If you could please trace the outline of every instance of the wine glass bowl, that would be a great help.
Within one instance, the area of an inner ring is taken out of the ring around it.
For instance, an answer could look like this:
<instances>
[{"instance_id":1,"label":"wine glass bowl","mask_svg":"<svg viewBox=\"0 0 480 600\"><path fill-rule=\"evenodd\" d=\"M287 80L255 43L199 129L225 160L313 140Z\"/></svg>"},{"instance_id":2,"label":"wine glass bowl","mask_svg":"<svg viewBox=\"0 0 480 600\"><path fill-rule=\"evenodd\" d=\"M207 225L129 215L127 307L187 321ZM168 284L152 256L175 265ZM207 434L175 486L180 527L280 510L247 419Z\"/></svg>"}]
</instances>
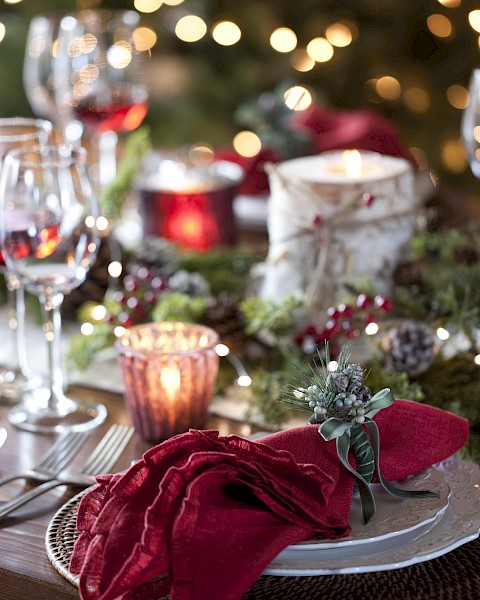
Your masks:
<instances>
[{"instance_id":1,"label":"wine glass bowl","mask_svg":"<svg viewBox=\"0 0 480 600\"><path fill-rule=\"evenodd\" d=\"M143 66L147 53L137 47L137 30L140 18L138 12L126 10L88 9L67 15L60 20L57 52L53 62L55 95L58 108L67 118L79 120L97 147L100 184L109 183L115 176L117 134L134 130L143 122L147 112L148 91L144 83Z\"/></svg>"},{"instance_id":2,"label":"wine glass bowl","mask_svg":"<svg viewBox=\"0 0 480 600\"><path fill-rule=\"evenodd\" d=\"M49 387L48 394L26 396L24 400L10 411L9 418L14 425L27 430L47 433L69 430L87 430L100 424L106 417L106 410L102 405L81 403L66 396L63 389L63 372L61 366L60 333L61 325L60 308L64 295L82 283L95 259L100 241L96 225L98 213L96 198L87 173L85 149L65 145L40 145L11 151L5 158L0 187L0 232L8 271L14 274L25 287L39 298L45 315L44 329L48 348L49 368Z\"/></svg>"},{"instance_id":3,"label":"wine glass bowl","mask_svg":"<svg viewBox=\"0 0 480 600\"><path fill-rule=\"evenodd\" d=\"M2 399L10 402L20 400L24 393L37 388L42 384L41 378L33 374L28 364L25 334L25 303L23 287L16 276L5 272L5 265L2 248L0 248L0 272L5 275L7 287L9 306L9 325L14 335L16 364L0 368L0 392ZM52 123L47 120L18 117L0 119L0 166L5 155L11 150L49 141L52 135Z\"/></svg>"},{"instance_id":4,"label":"wine glass bowl","mask_svg":"<svg viewBox=\"0 0 480 600\"><path fill-rule=\"evenodd\" d=\"M480 68L476 68L472 72L468 88L469 98L468 104L462 113L461 132L462 140L472 173L480 180Z\"/></svg>"}]
</instances>

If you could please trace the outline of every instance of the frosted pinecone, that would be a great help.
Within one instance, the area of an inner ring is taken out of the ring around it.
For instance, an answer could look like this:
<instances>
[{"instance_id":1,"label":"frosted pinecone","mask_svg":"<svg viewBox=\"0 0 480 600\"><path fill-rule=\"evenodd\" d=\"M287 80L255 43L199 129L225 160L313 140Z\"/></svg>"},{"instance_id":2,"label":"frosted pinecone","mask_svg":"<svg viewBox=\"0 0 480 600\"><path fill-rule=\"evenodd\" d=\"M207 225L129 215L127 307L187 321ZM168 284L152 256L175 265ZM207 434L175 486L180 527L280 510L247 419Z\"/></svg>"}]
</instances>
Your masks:
<instances>
[{"instance_id":1,"label":"frosted pinecone","mask_svg":"<svg viewBox=\"0 0 480 600\"><path fill-rule=\"evenodd\" d=\"M209 297L211 294L210 286L207 280L198 272L191 272L184 270L179 270L170 277L168 281L168 286L169 290L178 292L192 296L201 297Z\"/></svg>"},{"instance_id":2,"label":"frosted pinecone","mask_svg":"<svg viewBox=\"0 0 480 600\"><path fill-rule=\"evenodd\" d=\"M358 423L364 423L366 407L372 396L370 389L363 383L364 371L359 364L347 364L343 369L329 373L324 380L324 385L321 384L321 380L309 386L306 391L305 396L309 406L313 410L315 417L319 422L328 418L333 417L348 421L354 421Z\"/></svg>"},{"instance_id":3,"label":"frosted pinecone","mask_svg":"<svg viewBox=\"0 0 480 600\"><path fill-rule=\"evenodd\" d=\"M386 367L398 372L405 372L410 376L415 377L420 375L428 370L433 362L435 354L435 339L433 333L428 326L422 323L406 322L399 326L392 329L382 343L385 354Z\"/></svg>"}]
</instances>

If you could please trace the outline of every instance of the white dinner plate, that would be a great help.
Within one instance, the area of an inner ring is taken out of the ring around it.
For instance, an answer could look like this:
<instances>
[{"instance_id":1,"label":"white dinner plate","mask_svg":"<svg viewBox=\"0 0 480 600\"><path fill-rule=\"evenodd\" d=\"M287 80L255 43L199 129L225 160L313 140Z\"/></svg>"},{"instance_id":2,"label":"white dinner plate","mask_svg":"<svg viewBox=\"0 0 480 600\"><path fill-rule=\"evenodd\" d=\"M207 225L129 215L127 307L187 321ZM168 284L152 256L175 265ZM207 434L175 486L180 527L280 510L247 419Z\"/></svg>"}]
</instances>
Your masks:
<instances>
[{"instance_id":1,"label":"white dinner plate","mask_svg":"<svg viewBox=\"0 0 480 600\"><path fill-rule=\"evenodd\" d=\"M387 536L381 541L371 546L346 548L331 549L327 552L321 551L299 551L285 555L281 552L263 574L283 576L311 576L379 571L405 567L438 557L478 537L480 530L480 466L452 458L437 464L435 468L445 473L447 484L451 490L448 506L444 512L439 514L435 520L409 532L404 536Z\"/></svg>"},{"instance_id":2,"label":"white dinner plate","mask_svg":"<svg viewBox=\"0 0 480 600\"><path fill-rule=\"evenodd\" d=\"M338 539L314 539L298 544L290 546L283 551L286 555L300 553L304 555L310 551L319 551L376 543L393 536L402 536L435 520L439 514L446 510L450 489L446 481L446 474L444 470L435 465L399 482L394 482L399 488L410 490L423 490L434 491L439 494L438 498L405 498L395 497L386 492L380 484L371 484L376 504L376 511L374 517L365 525L362 518L360 498L356 495L353 500L348 520L352 530L349 536Z\"/></svg>"}]
</instances>

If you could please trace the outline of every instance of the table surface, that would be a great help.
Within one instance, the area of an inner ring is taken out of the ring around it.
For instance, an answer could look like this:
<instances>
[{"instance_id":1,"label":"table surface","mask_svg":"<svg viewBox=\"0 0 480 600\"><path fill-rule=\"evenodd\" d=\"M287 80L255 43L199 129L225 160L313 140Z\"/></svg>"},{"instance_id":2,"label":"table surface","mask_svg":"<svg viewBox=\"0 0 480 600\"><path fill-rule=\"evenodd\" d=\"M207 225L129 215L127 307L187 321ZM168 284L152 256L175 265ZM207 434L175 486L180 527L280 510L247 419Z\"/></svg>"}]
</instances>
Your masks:
<instances>
[{"instance_id":1,"label":"table surface","mask_svg":"<svg viewBox=\"0 0 480 600\"><path fill-rule=\"evenodd\" d=\"M413 600L437 600L478 599L480 595L480 540L476 540L444 556L412 567L375 573L316 577L261 577L246 595L245 600L265 599L280 600L309 598L335 599L346 596L342 593L348 589L351 597L361 590L362 599L388 599L396 596ZM56 511L79 490L63 486L50 491L22 508L0 523L0 600L30 600L34 596L36 600L48 600L79 599L78 591L55 570L48 559L45 548L46 529ZM8 430L8 438L0 453L0 476L21 471L34 465L51 444L53 437L20 431L10 427L5 416L10 406L0 405L0 421ZM74 396L104 403L108 409L108 420L102 427L94 431L70 468L79 466L112 422L130 424L121 395L74 385L69 392ZM126 469L134 459L138 459L149 446L135 435L116 466L116 470ZM211 415L208 426L217 429L223 434L234 433L242 436L246 433L245 424ZM22 480L10 483L0 488L0 502L30 486Z\"/></svg>"}]
</instances>

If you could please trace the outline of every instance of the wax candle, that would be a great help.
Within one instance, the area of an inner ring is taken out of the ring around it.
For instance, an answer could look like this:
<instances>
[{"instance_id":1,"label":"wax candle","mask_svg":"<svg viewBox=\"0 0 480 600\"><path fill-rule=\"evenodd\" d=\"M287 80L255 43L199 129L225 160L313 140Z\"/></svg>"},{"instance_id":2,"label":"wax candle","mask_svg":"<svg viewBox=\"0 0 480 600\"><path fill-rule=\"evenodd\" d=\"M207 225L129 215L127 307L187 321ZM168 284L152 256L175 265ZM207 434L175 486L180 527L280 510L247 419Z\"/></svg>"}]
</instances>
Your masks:
<instances>
[{"instance_id":1,"label":"wax candle","mask_svg":"<svg viewBox=\"0 0 480 600\"><path fill-rule=\"evenodd\" d=\"M238 165L225 161L215 161L201 167L155 154L150 156L136 184L140 192L144 231L145 235L154 235L176 241L183 249L208 250L213 247L234 245L236 241L236 225L233 210L233 200L243 176L243 171Z\"/></svg>"},{"instance_id":2,"label":"wax candle","mask_svg":"<svg viewBox=\"0 0 480 600\"><path fill-rule=\"evenodd\" d=\"M260 295L266 298L277 298L294 293L303 293L319 321L323 318L329 306L343 300L347 284L361 289L367 284L383 294L391 293L393 272L398 262L408 256L410 242L417 221L418 203L414 191L414 173L409 161L399 158L351 149L351 151L334 151L315 156L304 157L269 166L270 195L268 212L269 252L265 263L263 280L259 283Z\"/></svg>"}]
</instances>

